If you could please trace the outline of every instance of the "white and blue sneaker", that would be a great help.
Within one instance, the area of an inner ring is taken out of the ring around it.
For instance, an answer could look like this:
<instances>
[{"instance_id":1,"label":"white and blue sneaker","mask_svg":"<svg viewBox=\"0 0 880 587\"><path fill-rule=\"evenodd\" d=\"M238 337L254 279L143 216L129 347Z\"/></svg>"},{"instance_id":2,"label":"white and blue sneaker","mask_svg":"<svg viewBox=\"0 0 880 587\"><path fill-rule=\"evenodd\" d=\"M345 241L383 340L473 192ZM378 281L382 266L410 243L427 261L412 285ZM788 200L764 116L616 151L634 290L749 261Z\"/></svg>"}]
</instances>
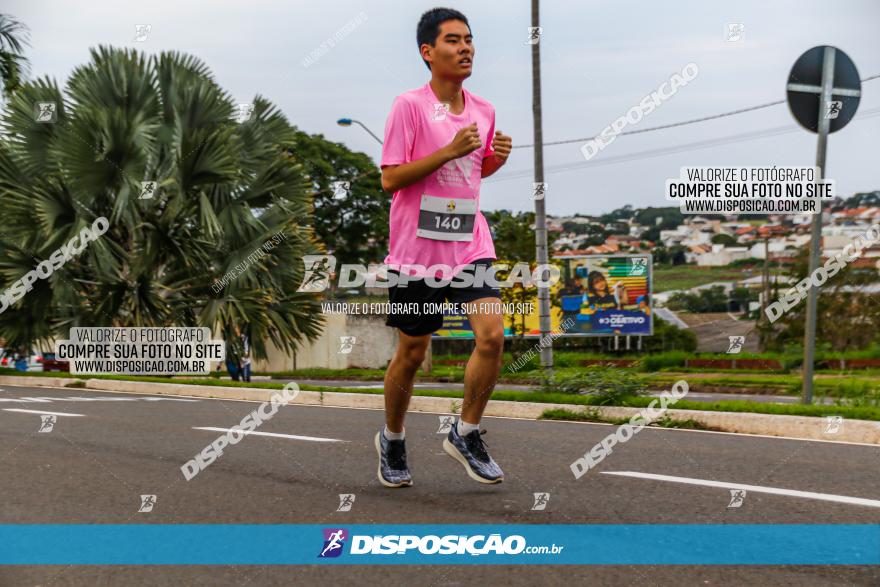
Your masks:
<instances>
[{"instance_id":1,"label":"white and blue sneaker","mask_svg":"<svg viewBox=\"0 0 880 587\"><path fill-rule=\"evenodd\" d=\"M444 451L464 466L467 473L471 478L479 482L487 484L499 483L503 481L503 473L498 465L487 452L487 446L481 437L487 430L475 430L463 437L458 433L457 420L452 426L447 437L443 442Z\"/></svg>"},{"instance_id":2,"label":"white and blue sneaker","mask_svg":"<svg viewBox=\"0 0 880 587\"><path fill-rule=\"evenodd\" d=\"M379 430L375 438L375 446L380 458L377 474L380 481L384 486L394 488L412 485L412 479L407 464L406 455L405 440L388 440L384 435L383 430Z\"/></svg>"}]
</instances>

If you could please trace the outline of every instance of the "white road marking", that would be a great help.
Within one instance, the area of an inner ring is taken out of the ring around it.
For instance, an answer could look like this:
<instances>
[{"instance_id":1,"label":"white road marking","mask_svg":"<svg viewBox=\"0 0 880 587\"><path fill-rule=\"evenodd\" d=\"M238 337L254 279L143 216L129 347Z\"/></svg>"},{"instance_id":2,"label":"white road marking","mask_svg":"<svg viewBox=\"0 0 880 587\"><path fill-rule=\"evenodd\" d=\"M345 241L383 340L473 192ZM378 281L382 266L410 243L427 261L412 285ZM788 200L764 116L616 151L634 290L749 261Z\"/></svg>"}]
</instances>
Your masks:
<instances>
[{"instance_id":1,"label":"white road marking","mask_svg":"<svg viewBox=\"0 0 880 587\"><path fill-rule=\"evenodd\" d=\"M13 412L28 413L46 415L66 416L79 417L85 417L81 414L70 413L54 412L38 410L17 409L9 408L2 411Z\"/></svg>"},{"instance_id":2,"label":"white road marking","mask_svg":"<svg viewBox=\"0 0 880 587\"><path fill-rule=\"evenodd\" d=\"M880 500L876 500L831 494L811 492L762 486L741 484L673 476L627 471L603 471L602 474L630 477L695 485L728 489L742 489L748 492L762 493L841 503L852 505L880 508Z\"/></svg>"},{"instance_id":3,"label":"white road marking","mask_svg":"<svg viewBox=\"0 0 880 587\"><path fill-rule=\"evenodd\" d=\"M190 399L155 397L95 397L68 396L64 397L46 397L24 396L17 398L0 398L0 402L21 403L37 403L70 402L127 402L150 401L154 402L163 401L186 402L198 402L198 399Z\"/></svg>"},{"instance_id":4,"label":"white road marking","mask_svg":"<svg viewBox=\"0 0 880 587\"><path fill-rule=\"evenodd\" d=\"M254 431L240 430L240 432L246 435L254 435L272 437L288 438L288 439L312 441L317 442L348 442L346 441L337 439L329 438L305 436L274 433ZM229 432L232 430L228 428L210 427L193 427L193 429L220 432Z\"/></svg>"}]
</instances>

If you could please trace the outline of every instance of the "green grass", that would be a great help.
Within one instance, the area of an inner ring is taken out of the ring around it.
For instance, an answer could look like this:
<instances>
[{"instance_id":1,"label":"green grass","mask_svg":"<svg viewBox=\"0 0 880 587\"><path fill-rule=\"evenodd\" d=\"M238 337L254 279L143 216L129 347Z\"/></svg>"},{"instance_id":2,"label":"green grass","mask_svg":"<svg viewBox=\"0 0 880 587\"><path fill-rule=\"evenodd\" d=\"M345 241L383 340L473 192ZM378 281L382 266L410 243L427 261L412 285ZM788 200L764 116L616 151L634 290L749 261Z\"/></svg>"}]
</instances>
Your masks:
<instances>
[{"instance_id":1,"label":"green grass","mask_svg":"<svg viewBox=\"0 0 880 587\"><path fill-rule=\"evenodd\" d=\"M604 417L599 414L597 410L587 408L581 411L576 411L563 408L545 410L537 419L567 421L581 421L603 423L607 423L617 425L621 425L629 422L630 418L616 418ZM704 430L716 430L716 429L705 425L691 418L683 420L673 419L665 416L648 426L668 428Z\"/></svg>"},{"instance_id":2,"label":"green grass","mask_svg":"<svg viewBox=\"0 0 880 587\"><path fill-rule=\"evenodd\" d=\"M692 387L733 387L748 391L763 390L775 393L792 394L799 394L802 388L802 377L798 375L766 374L749 373L745 374L728 373L720 376L698 377L688 378L687 373L665 373L647 376L648 384L664 389L682 378ZM880 378L872 377L838 376L836 377L818 377L814 379L814 388L819 394L831 397L859 397L880 391Z\"/></svg>"},{"instance_id":3,"label":"green grass","mask_svg":"<svg viewBox=\"0 0 880 587\"><path fill-rule=\"evenodd\" d=\"M725 267L668 266L655 265L653 279L655 293L673 290L687 290L702 285L718 281L736 281L755 276L760 274L760 267L755 267L750 274L745 273L742 269ZM778 270L771 269L771 273L775 274Z\"/></svg>"},{"instance_id":4,"label":"green grass","mask_svg":"<svg viewBox=\"0 0 880 587\"><path fill-rule=\"evenodd\" d=\"M802 387L802 377L798 374L788 374L757 372L715 372L708 376L698 377L690 370L663 371L645 376L649 389L667 389L678 380L685 379L693 389L717 388L722 387L737 389L747 393L762 392L784 395L799 395ZM876 397L880 390L880 377L875 371L869 374L836 372L815 378L814 385L817 397L856 399ZM215 374L211 376L179 378L105 375L72 375L65 373L23 372L0 368L0 374L36 377L63 377L77 379L117 379L134 381L175 382L191 381L209 385L280 388L283 384L271 382L237 382L219 379ZM269 374L275 378L298 379L316 379L331 378L361 381L382 381L385 370L363 369L338 370L326 369L304 369L295 371L277 372ZM523 371L515 373L502 372L498 384L539 384L541 374L539 370ZM453 382L462 382L464 370L450 366L436 366L431 378L420 375L423 380L440 378ZM573 367L558 366L554 371L562 377L582 372L584 367ZM347 389L343 386L311 386L312 388ZM300 385L305 390L311 387Z\"/></svg>"},{"instance_id":5,"label":"green grass","mask_svg":"<svg viewBox=\"0 0 880 587\"><path fill-rule=\"evenodd\" d=\"M732 401L702 402L680 400L673 405L674 409L708 411L789 415L820 417L831 415L839 415L849 419L880 421L880 406L843 406L759 403L739 400ZM493 393L492 400L567 404L575 406L595 406L600 399L592 396L536 392L526 392L500 389ZM94 378L144 382L270 389L281 389L285 384L266 382L241 382L223 381L207 378L177 379L172 380L160 377L108 376L95 377L79 375L79 379ZM383 394L382 389L372 389L300 385L301 389L309 391L355 393L377 395ZM435 390L418 390L418 396L463 399L463 393L459 391ZM650 397L631 397L614 404L619 406L643 408L655 400ZM49 373L20 373L13 370L0 369L0 374L16 374L32 377L53 377L58 375Z\"/></svg>"}]
</instances>

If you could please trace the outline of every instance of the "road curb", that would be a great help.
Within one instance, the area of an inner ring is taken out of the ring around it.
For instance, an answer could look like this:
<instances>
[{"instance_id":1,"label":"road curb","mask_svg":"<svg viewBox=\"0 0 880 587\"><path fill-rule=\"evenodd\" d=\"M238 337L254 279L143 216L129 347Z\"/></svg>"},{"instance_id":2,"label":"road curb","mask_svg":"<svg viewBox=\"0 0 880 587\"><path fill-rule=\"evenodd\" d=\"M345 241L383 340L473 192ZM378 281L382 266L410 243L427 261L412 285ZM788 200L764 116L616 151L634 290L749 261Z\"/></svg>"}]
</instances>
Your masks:
<instances>
[{"instance_id":1,"label":"road curb","mask_svg":"<svg viewBox=\"0 0 880 587\"><path fill-rule=\"evenodd\" d=\"M693 421L717 431L806 439L875 444L880 445L880 422L844 419L835 433L826 432L829 422L825 417L814 417L734 412L722 412L668 409L666 414L672 421ZM211 386L95 379L89 379L84 381L87 389L157 395L176 395L236 400L268 401L276 389ZM505 401L497 400L489 403L484 414L488 416L536 419L546 410L563 409L579 413L589 410L606 419L628 419L643 409L637 408ZM291 404L384 410L383 395L336 392L301 391ZM461 399L419 396L411 397L410 411L443 414L458 413L461 403ZM40 387L64 387L70 383L84 380L69 378L9 376L0 376L0 384Z\"/></svg>"}]
</instances>

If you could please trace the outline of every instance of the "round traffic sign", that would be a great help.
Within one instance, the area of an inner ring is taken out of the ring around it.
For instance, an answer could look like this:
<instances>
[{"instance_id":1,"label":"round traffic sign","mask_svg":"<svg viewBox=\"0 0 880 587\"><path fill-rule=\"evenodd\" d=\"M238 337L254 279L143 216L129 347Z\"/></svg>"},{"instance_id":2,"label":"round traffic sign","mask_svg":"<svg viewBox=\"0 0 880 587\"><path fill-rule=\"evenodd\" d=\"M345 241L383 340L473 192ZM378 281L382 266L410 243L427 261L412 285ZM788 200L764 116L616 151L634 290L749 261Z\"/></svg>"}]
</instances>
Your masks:
<instances>
[{"instance_id":1,"label":"round traffic sign","mask_svg":"<svg viewBox=\"0 0 880 587\"><path fill-rule=\"evenodd\" d=\"M788 105L793 116L803 127L812 132L818 132L820 120L825 117L829 123L828 132L834 132L844 127L855 115L860 100L861 84L856 66L846 53L832 46L817 46L807 51L800 56L792 67L786 88ZM830 99L823 96L824 67L829 63L834 70L828 78L830 84Z\"/></svg>"}]
</instances>

